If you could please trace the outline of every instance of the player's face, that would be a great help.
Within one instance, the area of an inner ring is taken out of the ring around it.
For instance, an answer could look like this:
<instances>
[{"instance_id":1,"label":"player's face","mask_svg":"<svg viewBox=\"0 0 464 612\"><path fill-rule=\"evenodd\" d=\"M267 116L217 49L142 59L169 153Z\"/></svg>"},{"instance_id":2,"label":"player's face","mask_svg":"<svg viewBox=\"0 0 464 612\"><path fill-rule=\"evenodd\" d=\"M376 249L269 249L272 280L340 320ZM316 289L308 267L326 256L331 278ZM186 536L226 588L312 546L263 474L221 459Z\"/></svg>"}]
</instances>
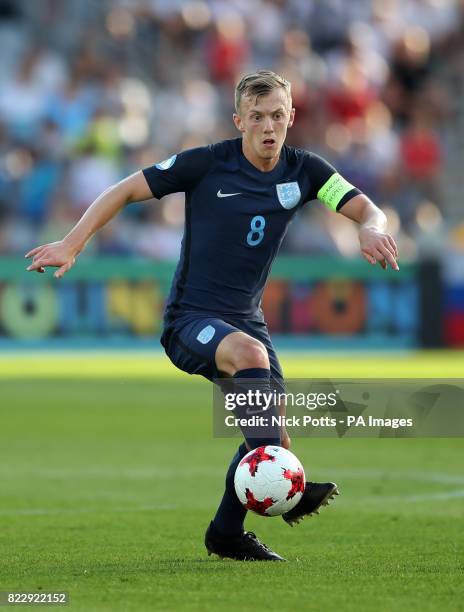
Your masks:
<instances>
[{"instance_id":1,"label":"player's face","mask_svg":"<svg viewBox=\"0 0 464 612\"><path fill-rule=\"evenodd\" d=\"M234 114L234 122L236 126L243 134L243 151L248 160L259 168L265 170L270 170L275 166L280 156L280 152L285 140L288 128L293 124L295 109L291 108L291 101L283 88L276 88L265 96L255 97L246 97L242 99L239 114Z\"/></svg>"}]
</instances>

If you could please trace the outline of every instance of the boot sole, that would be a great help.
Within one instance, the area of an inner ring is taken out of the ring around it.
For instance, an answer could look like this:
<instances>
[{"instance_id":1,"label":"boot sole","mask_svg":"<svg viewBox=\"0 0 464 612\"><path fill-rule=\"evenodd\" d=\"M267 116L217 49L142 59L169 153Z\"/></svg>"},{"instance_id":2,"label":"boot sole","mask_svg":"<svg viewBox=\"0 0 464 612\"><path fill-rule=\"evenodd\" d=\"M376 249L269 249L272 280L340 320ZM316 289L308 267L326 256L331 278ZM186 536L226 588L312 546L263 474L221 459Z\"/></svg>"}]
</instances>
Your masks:
<instances>
[{"instance_id":1,"label":"boot sole","mask_svg":"<svg viewBox=\"0 0 464 612\"><path fill-rule=\"evenodd\" d=\"M216 556L221 560L243 561L252 562L257 562L264 561L268 562L275 561L286 561L286 559L282 558L278 559L274 558L268 559L259 559L251 558L237 559L233 557L228 557L214 552L207 549L208 556L214 555Z\"/></svg>"},{"instance_id":2,"label":"boot sole","mask_svg":"<svg viewBox=\"0 0 464 612\"><path fill-rule=\"evenodd\" d=\"M305 519L305 517L310 517L315 514L319 514L319 510L322 506L326 506L330 505L330 501L335 499L335 496L338 496L340 493L337 486L335 484L334 486L321 501L311 512L301 516L291 519L287 519L283 517L285 521L292 527Z\"/></svg>"}]
</instances>

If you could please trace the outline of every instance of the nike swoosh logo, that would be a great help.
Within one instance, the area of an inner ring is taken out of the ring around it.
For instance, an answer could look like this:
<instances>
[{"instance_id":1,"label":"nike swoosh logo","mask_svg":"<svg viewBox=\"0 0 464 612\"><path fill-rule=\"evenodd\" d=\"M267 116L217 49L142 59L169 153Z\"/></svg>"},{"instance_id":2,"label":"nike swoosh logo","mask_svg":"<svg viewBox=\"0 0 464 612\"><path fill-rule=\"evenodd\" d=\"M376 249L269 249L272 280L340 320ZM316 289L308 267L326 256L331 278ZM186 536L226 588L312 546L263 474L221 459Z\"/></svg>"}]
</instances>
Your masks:
<instances>
[{"instance_id":1,"label":"nike swoosh logo","mask_svg":"<svg viewBox=\"0 0 464 612\"><path fill-rule=\"evenodd\" d=\"M220 198L230 197L234 196L242 194L240 193L242 192L234 193L222 193L220 188L217 193L217 197Z\"/></svg>"}]
</instances>

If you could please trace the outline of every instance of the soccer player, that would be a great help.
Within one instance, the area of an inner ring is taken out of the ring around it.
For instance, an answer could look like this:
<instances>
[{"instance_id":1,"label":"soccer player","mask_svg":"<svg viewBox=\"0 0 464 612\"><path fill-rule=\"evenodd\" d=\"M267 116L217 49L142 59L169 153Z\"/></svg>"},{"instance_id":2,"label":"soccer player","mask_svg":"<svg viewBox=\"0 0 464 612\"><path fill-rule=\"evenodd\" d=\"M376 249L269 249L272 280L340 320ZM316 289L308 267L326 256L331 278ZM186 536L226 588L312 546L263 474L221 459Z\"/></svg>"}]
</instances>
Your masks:
<instances>
[{"instance_id":1,"label":"soccer player","mask_svg":"<svg viewBox=\"0 0 464 612\"><path fill-rule=\"evenodd\" d=\"M283 382L283 374L266 326L261 308L261 297L271 267L289 223L298 209L315 199L359 224L360 252L369 263L398 270L396 243L386 231L386 217L368 198L348 182L324 159L308 151L295 149L284 144L287 132L294 122L290 82L270 71L259 71L244 77L236 87L234 123L242 137L185 151L132 175L110 187L97 198L66 237L59 241L34 248L25 257L34 257L27 269L43 272L47 266L57 267L54 276L59 279L70 269L92 235L129 203L161 197L174 192L185 192L185 228L180 257L166 308L161 342L172 363L185 372L202 375L210 380L232 377L241 391L257 384L264 390ZM205 544L209 553L240 560L284 560L243 528L246 511L236 496L233 481L235 469L248 450L269 444L289 447L290 440L284 429L273 428L265 431L243 430L245 442L240 445L227 470L225 492L216 514L205 535ZM296 507L282 517L290 525L315 512L338 492L335 483L309 483Z\"/></svg>"}]
</instances>

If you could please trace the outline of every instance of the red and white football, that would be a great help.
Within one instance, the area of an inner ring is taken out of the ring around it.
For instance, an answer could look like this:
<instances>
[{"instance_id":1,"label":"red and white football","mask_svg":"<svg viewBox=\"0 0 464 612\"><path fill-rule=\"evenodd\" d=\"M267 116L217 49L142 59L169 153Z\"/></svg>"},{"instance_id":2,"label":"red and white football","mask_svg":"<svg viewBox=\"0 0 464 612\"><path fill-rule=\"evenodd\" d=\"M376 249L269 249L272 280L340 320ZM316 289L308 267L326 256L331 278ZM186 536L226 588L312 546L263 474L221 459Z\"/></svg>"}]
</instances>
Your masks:
<instances>
[{"instance_id":1,"label":"red and white football","mask_svg":"<svg viewBox=\"0 0 464 612\"><path fill-rule=\"evenodd\" d=\"M305 487L305 473L302 465L295 455L282 447L276 446L262 446L248 452L240 462L235 473L234 482L236 494L243 505L248 509L262 516L278 516L292 509L302 497Z\"/></svg>"}]
</instances>

